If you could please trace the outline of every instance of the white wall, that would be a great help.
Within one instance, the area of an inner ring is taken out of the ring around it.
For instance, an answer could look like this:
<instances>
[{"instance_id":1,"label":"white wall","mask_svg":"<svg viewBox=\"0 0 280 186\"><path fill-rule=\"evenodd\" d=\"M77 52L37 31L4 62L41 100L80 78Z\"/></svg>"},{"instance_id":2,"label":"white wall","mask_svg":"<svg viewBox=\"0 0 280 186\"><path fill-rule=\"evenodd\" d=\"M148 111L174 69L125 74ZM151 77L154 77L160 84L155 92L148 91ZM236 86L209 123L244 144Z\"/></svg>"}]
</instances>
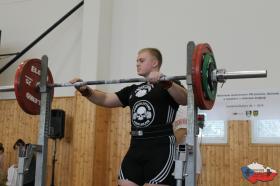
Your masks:
<instances>
[{"instance_id":1,"label":"white wall","mask_svg":"<svg viewBox=\"0 0 280 186\"><path fill-rule=\"evenodd\" d=\"M112 43L111 68L111 78L126 77L135 76L135 61L136 53L140 48L150 46L157 47L162 51L164 59L163 72L169 75L181 75L185 74L186 58L186 46L187 42L192 40L197 43L204 42L210 43L214 52L217 62L218 68L225 68L229 71L246 70L268 70L268 79L234 80L229 81L224 85L222 90L233 89L277 87L278 73L279 63L277 57L279 46L280 37L278 37L280 29L279 21L280 13L278 9L280 2L275 0L270 1L256 0L249 0L245 1L241 0L229 1L216 0L208 1L180 0L175 1L159 0L139 0L135 1L127 0L115 0L113 12L113 32ZM112 89L119 89L115 85Z\"/></svg>"},{"instance_id":2,"label":"white wall","mask_svg":"<svg viewBox=\"0 0 280 186\"><path fill-rule=\"evenodd\" d=\"M62 0L58 1L54 0L50 0L46 1L42 0L28 0L24 1L14 0L0 0L0 28L2 31L2 40L0 50L1 54L7 53L20 52L69 11L81 1L78 0ZM46 54L49 58L49 66L56 82L64 82L75 76L79 76L81 55L81 43L83 10L83 6L73 14L51 32L16 62L0 75L0 85L9 85L13 84L15 71L16 67L24 60L32 58L41 58L42 55ZM7 58L2 58L0 61L0 67L1 67L13 58L11 57ZM55 89L56 94L65 94L62 89ZM1 97L6 94L1 93Z\"/></svg>"},{"instance_id":3,"label":"white wall","mask_svg":"<svg viewBox=\"0 0 280 186\"><path fill-rule=\"evenodd\" d=\"M86 80L105 79L114 79L136 77L135 60L138 49L145 47L157 47L162 51L164 59L162 71L168 75L184 75L186 71L186 48L187 42L192 40L197 43L208 42L213 48L218 68L225 68L230 71L241 70L257 70L268 69L268 79L232 80L225 84L222 90L239 89L278 88L278 56L280 27L278 23L280 2L275 0L268 1L258 0L250 0L244 1L240 0L230 1L215 0L209 1L179 0L174 1L160 0L86 0L84 6L63 23L6 71L0 75L0 85L9 85L13 83L14 68L24 59L32 57L39 57L45 53L50 57L49 65L53 73L56 82L64 82L78 75ZM6 53L20 51L79 2L78 0L62 0L58 1L52 0L45 1L41 0L0 0L0 28L3 33L0 53ZM57 95L73 95L73 88L59 89L55 91ZM101 88L114 91L125 85L108 85ZM9 60L10 59L1 59L0 66Z\"/></svg>"},{"instance_id":4,"label":"white wall","mask_svg":"<svg viewBox=\"0 0 280 186\"><path fill-rule=\"evenodd\" d=\"M112 8L112 0L105 1L99 0L85 0L84 5L57 27L22 57L13 65L0 75L0 85L13 85L15 70L19 63L26 59L29 59L34 57L39 58L45 54L49 56L49 66L56 82L66 82L75 77L80 77L85 80L106 79L109 75L109 66L111 46ZM53 0L43 1L44 0L35 1L31 0L21 1L13 0L15 1L0 0L0 28L2 31L2 41L0 51L1 54L21 51L53 24L80 2L79 0L70 0L57 1ZM74 88L57 88L55 91L55 96L68 96L74 94ZM0 98L14 97L13 93L1 93ZM1 67L13 58L2 58L0 66Z\"/></svg>"}]
</instances>

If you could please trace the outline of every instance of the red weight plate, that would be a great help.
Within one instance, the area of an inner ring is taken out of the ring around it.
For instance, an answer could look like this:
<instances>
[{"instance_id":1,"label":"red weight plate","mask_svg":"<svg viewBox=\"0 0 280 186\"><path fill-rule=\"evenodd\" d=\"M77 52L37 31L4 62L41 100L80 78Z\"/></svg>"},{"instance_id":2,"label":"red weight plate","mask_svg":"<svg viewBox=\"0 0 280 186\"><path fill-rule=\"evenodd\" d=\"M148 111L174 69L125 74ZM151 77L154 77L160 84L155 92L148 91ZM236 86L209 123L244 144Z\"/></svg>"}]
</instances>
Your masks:
<instances>
[{"instance_id":1,"label":"red weight plate","mask_svg":"<svg viewBox=\"0 0 280 186\"><path fill-rule=\"evenodd\" d=\"M16 98L18 103L22 109L24 111L29 114L34 115L39 115L40 113L40 108L41 94L38 86L37 86L40 82L41 64L41 60L39 59L31 59L25 61L19 65L16 71L14 85L15 92ZM48 84L53 84L53 78L51 73L49 69L48 70L48 75L47 79ZM54 89L51 89L51 97L50 99L52 100L54 92Z\"/></svg>"},{"instance_id":2,"label":"red weight plate","mask_svg":"<svg viewBox=\"0 0 280 186\"><path fill-rule=\"evenodd\" d=\"M210 100L206 98L204 92L203 93L202 80L202 75L201 75L203 60L203 55L207 53L212 53L212 50L209 44L205 43L201 44L196 45L196 46L193 53L192 62L192 76L194 95L195 101L198 107L203 110L209 110L213 107L214 103L215 100Z\"/></svg>"}]
</instances>

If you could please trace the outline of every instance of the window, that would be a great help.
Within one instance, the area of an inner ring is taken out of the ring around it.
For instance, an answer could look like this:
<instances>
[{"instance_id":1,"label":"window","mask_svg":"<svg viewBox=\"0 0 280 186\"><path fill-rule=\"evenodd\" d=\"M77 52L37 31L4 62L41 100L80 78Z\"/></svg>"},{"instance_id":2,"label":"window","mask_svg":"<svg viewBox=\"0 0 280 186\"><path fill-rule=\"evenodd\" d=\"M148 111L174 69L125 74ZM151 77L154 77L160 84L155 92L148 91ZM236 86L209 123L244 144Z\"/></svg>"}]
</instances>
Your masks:
<instances>
[{"instance_id":1,"label":"window","mask_svg":"<svg viewBox=\"0 0 280 186\"><path fill-rule=\"evenodd\" d=\"M252 143L271 144L280 144L280 120L276 119L272 119L274 120L253 120L252 123Z\"/></svg>"},{"instance_id":2,"label":"window","mask_svg":"<svg viewBox=\"0 0 280 186\"><path fill-rule=\"evenodd\" d=\"M205 120L205 124L203 129L201 130L200 131L199 137L201 138L201 142L205 144L215 143L222 144L227 143L227 125L225 121L223 120Z\"/></svg>"}]
</instances>

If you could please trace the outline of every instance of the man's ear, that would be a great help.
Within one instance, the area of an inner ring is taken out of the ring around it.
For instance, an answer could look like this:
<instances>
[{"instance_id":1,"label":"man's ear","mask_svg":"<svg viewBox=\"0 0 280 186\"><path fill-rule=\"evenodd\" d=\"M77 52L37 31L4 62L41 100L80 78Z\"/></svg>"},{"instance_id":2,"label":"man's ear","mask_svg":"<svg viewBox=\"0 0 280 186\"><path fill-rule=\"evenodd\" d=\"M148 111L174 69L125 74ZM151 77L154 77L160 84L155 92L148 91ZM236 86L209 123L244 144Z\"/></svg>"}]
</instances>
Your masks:
<instances>
[{"instance_id":1,"label":"man's ear","mask_svg":"<svg viewBox=\"0 0 280 186\"><path fill-rule=\"evenodd\" d=\"M155 59L153 61L153 65L152 65L154 68L159 66L159 61Z\"/></svg>"}]
</instances>

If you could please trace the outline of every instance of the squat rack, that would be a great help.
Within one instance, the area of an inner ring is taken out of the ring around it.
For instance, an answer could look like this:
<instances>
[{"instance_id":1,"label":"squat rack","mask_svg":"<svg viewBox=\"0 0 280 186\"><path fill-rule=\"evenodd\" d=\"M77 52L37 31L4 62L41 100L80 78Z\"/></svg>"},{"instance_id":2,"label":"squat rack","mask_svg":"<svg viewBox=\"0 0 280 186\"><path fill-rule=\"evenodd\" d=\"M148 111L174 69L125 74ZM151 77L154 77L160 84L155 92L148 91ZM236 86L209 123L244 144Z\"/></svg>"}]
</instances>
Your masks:
<instances>
[{"instance_id":1,"label":"squat rack","mask_svg":"<svg viewBox=\"0 0 280 186\"><path fill-rule=\"evenodd\" d=\"M196 46L192 41L187 44L187 71L186 76L174 76L162 80L171 80L176 79L180 80L185 79L187 80L188 105L186 114L188 126L187 130L190 136L181 149L177 149L177 153L185 155L185 159L176 159L174 176L177 182L177 186L181 186L185 179L185 186L195 186L196 182L196 161L197 137L199 130L197 123L197 115L198 107L203 109L210 110L214 103L216 95L217 82L221 82L224 83L226 79L253 78L268 76L266 71L252 71L228 72L216 69L216 66L211 48L208 44L200 44ZM51 84L52 86L48 83L48 57L44 55L41 59L39 83L36 83L29 87L29 84L25 82L20 84L20 88L24 87L25 89L36 90L39 86L40 102L40 122L37 148L35 150L37 154L36 165L36 173L35 186L45 186L45 182L48 141L48 133L51 116L51 103L53 95L53 88L56 87L80 86L85 83L92 84L109 84L133 82L142 82L147 80L140 78L124 79L109 81L92 81L75 84L69 84L65 83L61 84ZM200 66L196 66L199 60L199 64L201 60L208 65L205 72L201 72ZM11 85L0 89L0 92L11 91L20 89L14 89ZM26 98L21 91L17 93L20 95L19 99ZM201 86L206 83L206 89L197 88L197 85ZM206 54L209 57L206 61L201 57ZM195 74L194 69L199 67L199 71ZM198 59L194 64L194 55ZM20 75L25 77L25 72ZM35 103L28 103L28 105L32 105ZM29 63L35 64L31 60ZM202 82L203 78L207 80ZM24 103L28 101L24 99ZM35 90L35 95L38 95Z\"/></svg>"}]
</instances>

